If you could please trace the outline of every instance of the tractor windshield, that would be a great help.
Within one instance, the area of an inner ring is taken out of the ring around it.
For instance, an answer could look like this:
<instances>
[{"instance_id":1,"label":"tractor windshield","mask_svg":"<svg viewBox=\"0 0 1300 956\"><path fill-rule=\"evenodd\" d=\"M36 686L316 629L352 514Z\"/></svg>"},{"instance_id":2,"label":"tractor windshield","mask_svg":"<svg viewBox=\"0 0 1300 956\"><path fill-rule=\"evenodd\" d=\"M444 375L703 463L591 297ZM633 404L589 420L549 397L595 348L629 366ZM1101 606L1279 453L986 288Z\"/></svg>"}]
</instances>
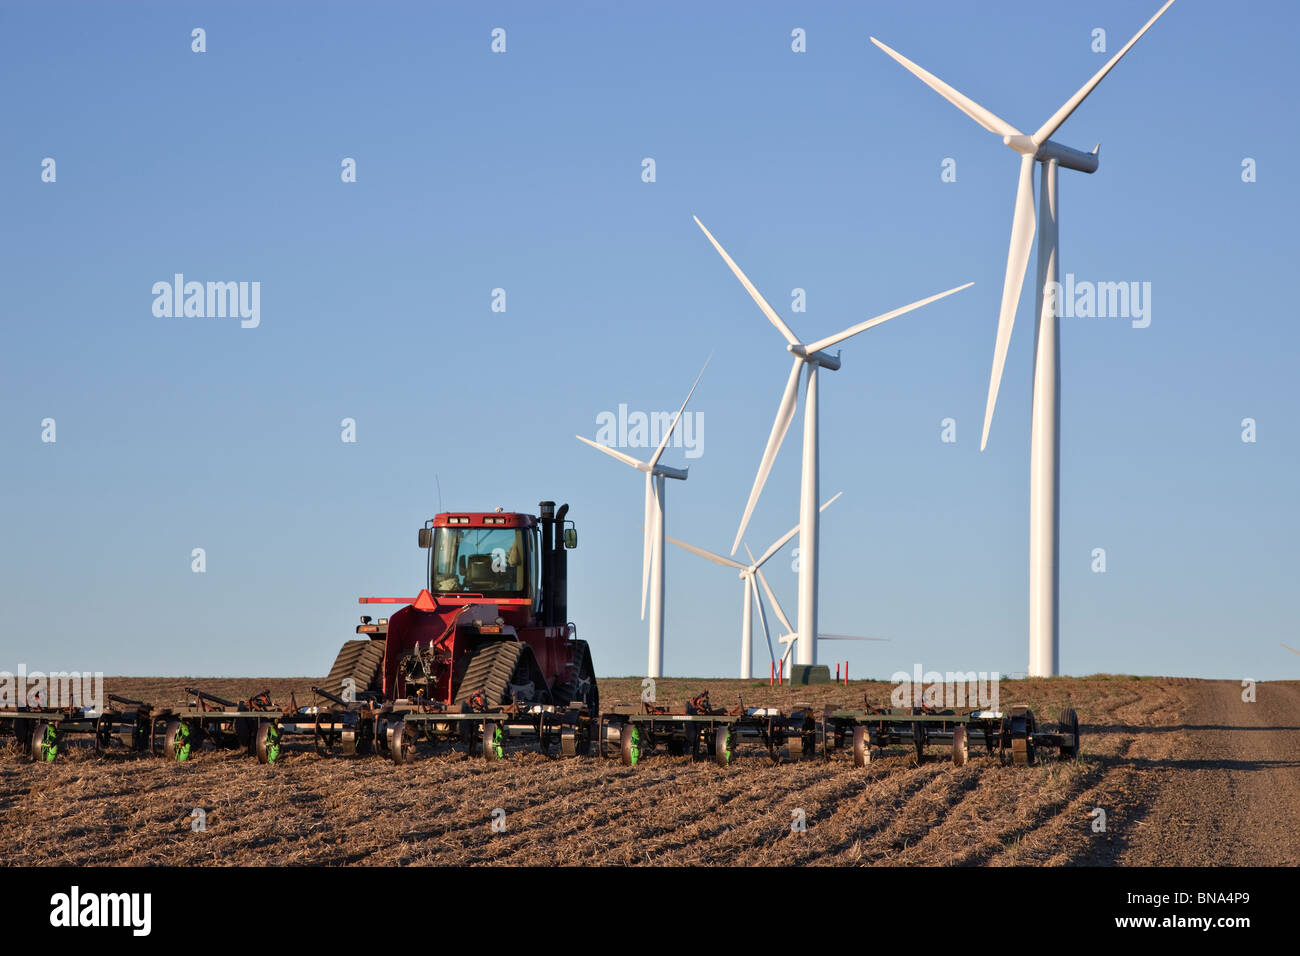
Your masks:
<instances>
[{"instance_id":1,"label":"tractor windshield","mask_svg":"<svg viewBox=\"0 0 1300 956\"><path fill-rule=\"evenodd\" d=\"M432 590L436 593L467 593L493 597L530 597L534 575L530 572L533 560L530 536L522 528L464 528L440 527L435 529Z\"/></svg>"}]
</instances>

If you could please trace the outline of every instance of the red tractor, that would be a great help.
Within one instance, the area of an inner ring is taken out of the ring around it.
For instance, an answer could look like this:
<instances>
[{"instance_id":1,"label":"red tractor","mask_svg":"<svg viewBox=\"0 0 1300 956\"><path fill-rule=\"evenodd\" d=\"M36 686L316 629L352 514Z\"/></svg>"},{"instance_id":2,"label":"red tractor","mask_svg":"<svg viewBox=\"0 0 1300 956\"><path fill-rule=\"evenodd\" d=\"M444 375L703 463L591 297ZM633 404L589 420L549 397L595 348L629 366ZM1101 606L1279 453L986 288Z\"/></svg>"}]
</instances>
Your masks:
<instances>
[{"instance_id":1,"label":"red tractor","mask_svg":"<svg viewBox=\"0 0 1300 956\"><path fill-rule=\"evenodd\" d=\"M341 698L381 704L407 700L469 711L551 704L562 709L579 701L589 713L598 713L598 692L588 645L576 639L576 626L567 620L567 551L577 546L576 528L566 518L568 506L542 501L539 516L515 513L442 513L432 519L419 531L419 545L428 551L427 585L416 598L359 598L361 604L406 604L387 619L363 616L356 632L366 638L344 644L324 687Z\"/></svg>"}]
</instances>

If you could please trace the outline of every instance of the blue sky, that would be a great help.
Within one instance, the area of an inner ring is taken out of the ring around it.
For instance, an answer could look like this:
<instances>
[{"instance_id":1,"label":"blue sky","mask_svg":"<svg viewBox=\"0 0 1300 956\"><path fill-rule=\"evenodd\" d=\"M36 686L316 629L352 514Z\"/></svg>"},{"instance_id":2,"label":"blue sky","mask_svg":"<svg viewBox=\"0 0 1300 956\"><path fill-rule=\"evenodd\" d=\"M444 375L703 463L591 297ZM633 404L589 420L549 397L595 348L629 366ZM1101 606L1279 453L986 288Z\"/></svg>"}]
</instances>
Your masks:
<instances>
[{"instance_id":1,"label":"blue sky","mask_svg":"<svg viewBox=\"0 0 1300 956\"><path fill-rule=\"evenodd\" d=\"M1026 283L988 450L978 448L1017 173L1015 155L868 43L874 34L1016 125L1034 130L1156 10L1151 3L679 4L6 4L0 11L4 138L0 145L4 334L0 360L0 580L8 613L0 634L0 666L143 674L323 674L359 615L358 594L414 594L425 566L414 532L439 507L532 510L543 497L569 502L582 539L571 561L570 610L603 675L643 672L647 634L639 618L641 477L577 442L602 411L675 409L708 353L714 357L691 406L704 416L704 451L668 492L668 533L718 551L730 548L789 365L783 343L690 220L698 214L801 337L815 338L964 281L975 287L845 343L842 369L822 377L822 492L846 492L823 520L821 627L889 638L890 644L845 645L854 676L886 676L900 668L1023 671L1027 663L1027 517L1032 281ZM1179 0L1055 136L1069 146L1103 145L1098 174L1061 173L1062 270L1084 280L1151 282L1151 326L1137 330L1121 317L1062 320L1062 670L1127 672L1266 679L1300 674L1293 596L1298 565L1296 305L1287 279L1297 259L1294 96L1296 7L1282 2L1235 7ZM742 585L731 573L669 548L666 673L735 675ZM190 280L261 282L261 320L155 317L151 287L180 271ZM799 424L795 421L746 537L756 552L797 521ZM796 613L790 547L767 567L788 614ZM940 421L957 420L957 442L940 442ZM807 312L791 313L791 289L806 289ZM357 160L357 183L340 182L344 157ZM1107 55L1090 50L1095 27L1107 30ZM191 52L192 28L206 29L206 53ZM356 420L357 442L341 442L341 419ZM792 29L806 30L807 53L791 52ZM41 442L42 419L56 419L57 442ZM191 573L194 547L206 549L207 572ZM1090 570L1095 547L1106 548L1107 573ZM506 312L491 312L492 289L506 289ZM1245 417L1257 420L1257 442L1240 440ZM1243 158L1257 161L1258 181L1242 182ZM57 181L41 182L43 158L56 160ZM941 182L943 159L956 160L957 182ZM506 53L489 50L496 27L506 29ZM643 158L656 160L656 182L642 182Z\"/></svg>"}]
</instances>

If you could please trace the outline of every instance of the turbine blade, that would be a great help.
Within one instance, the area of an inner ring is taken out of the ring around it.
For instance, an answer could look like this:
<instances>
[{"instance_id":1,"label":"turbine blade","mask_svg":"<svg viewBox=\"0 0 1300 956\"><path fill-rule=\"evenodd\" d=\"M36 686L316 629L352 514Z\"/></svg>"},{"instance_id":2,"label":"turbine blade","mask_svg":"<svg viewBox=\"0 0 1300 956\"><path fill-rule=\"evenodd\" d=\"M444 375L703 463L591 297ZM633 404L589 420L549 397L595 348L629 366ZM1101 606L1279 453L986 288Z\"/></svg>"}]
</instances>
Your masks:
<instances>
[{"instance_id":1,"label":"turbine blade","mask_svg":"<svg viewBox=\"0 0 1300 956\"><path fill-rule=\"evenodd\" d=\"M700 380L711 359L711 354L705 363L673 420L648 464L652 468L657 464L666 447Z\"/></svg>"},{"instance_id":2,"label":"turbine blade","mask_svg":"<svg viewBox=\"0 0 1300 956\"><path fill-rule=\"evenodd\" d=\"M768 626L763 602L755 587L752 576L746 579L746 586L749 599L757 603L759 618L769 653L770 659L774 665L776 660Z\"/></svg>"},{"instance_id":3,"label":"turbine blade","mask_svg":"<svg viewBox=\"0 0 1300 956\"><path fill-rule=\"evenodd\" d=\"M1033 155L1022 155L1015 209L997 331L995 349L981 443L981 452L985 448L1000 385L1019 299L1036 227L1034 207L1033 172L1035 161Z\"/></svg>"},{"instance_id":4,"label":"turbine blade","mask_svg":"<svg viewBox=\"0 0 1300 956\"><path fill-rule=\"evenodd\" d=\"M1014 136L1023 135L1016 128L902 55L873 37L870 41L988 131L1004 136Z\"/></svg>"},{"instance_id":5,"label":"turbine blade","mask_svg":"<svg viewBox=\"0 0 1300 956\"><path fill-rule=\"evenodd\" d=\"M891 639L872 637L819 633L818 636L819 640L858 641L888 641Z\"/></svg>"},{"instance_id":6,"label":"turbine blade","mask_svg":"<svg viewBox=\"0 0 1300 956\"><path fill-rule=\"evenodd\" d=\"M758 291L738 266L697 217L693 217L695 221L735 275L770 321L781 333L786 339L789 344L797 346L801 344L790 329Z\"/></svg>"},{"instance_id":7,"label":"turbine blade","mask_svg":"<svg viewBox=\"0 0 1300 956\"><path fill-rule=\"evenodd\" d=\"M574 437L594 448L605 453L626 464L639 470L648 472L647 466L639 460L631 456L605 445L603 445L579 435Z\"/></svg>"},{"instance_id":8,"label":"turbine blade","mask_svg":"<svg viewBox=\"0 0 1300 956\"><path fill-rule=\"evenodd\" d=\"M1032 139L1036 145L1040 145L1054 133L1119 61L1166 11L1175 0L1167 0L1151 19L1080 89L1058 109L1056 113L1033 134Z\"/></svg>"},{"instance_id":9,"label":"turbine blade","mask_svg":"<svg viewBox=\"0 0 1300 956\"><path fill-rule=\"evenodd\" d=\"M668 536L666 536L665 540L715 563L739 570L745 570L746 566L728 557L717 554Z\"/></svg>"},{"instance_id":10,"label":"turbine blade","mask_svg":"<svg viewBox=\"0 0 1300 956\"><path fill-rule=\"evenodd\" d=\"M817 341L806 346L808 353L823 350L895 317L905 314L947 296L970 287L974 283L968 283L931 296L865 321L836 334Z\"/></svg>"},{"instance_id":11,"label":"turbine blade","mask_svg":"<svg viewBox=\"0 0 1300 956\"><path fill-rule=\"evenodd\" d=\"M764 576L760 570L756 569L755 573L760 581L764 592L767 596L778 618L781 622L788 632L795 632L794 628L790 623Z\"/></svg>"},{"instance_id":12,"label":"turbine blade","mask_svg":"<svg viewBox=\"0 0 1300 956\"><path fill-rule=\"evenodd\" d=\"M760 567L776 553L782 549L799 531L799 525L796 525L769 547L758 561L751 564L755 568ZM820 506L819 511L823 512L844 493L842 491L837 493Z\"/></svg>"},{"instance_id":13,"label":"turbine blade","mask_svg":"<svg viewBox=\"0 0 1300 956\"><path fill-rule=\"evenodd\" d=\"M645 619L646 607L652 558L652 536L655 532L656 526L656 515L654 509L654 475L647 470L646 475L644 532L643 537L643 575L641 619Z\"/></svg>"},{"instance_id":14,"label":"turbine blade","mask_svg":"<svg viewBox=\"0 0 1300 956\"><path fill-rule=\"evenodd\" d=\"M730 554L735 554L784 438L787 433L794 415L799 381L803 360L795 356L790 373L746 507Z\"/></svg>"}]
</instances>

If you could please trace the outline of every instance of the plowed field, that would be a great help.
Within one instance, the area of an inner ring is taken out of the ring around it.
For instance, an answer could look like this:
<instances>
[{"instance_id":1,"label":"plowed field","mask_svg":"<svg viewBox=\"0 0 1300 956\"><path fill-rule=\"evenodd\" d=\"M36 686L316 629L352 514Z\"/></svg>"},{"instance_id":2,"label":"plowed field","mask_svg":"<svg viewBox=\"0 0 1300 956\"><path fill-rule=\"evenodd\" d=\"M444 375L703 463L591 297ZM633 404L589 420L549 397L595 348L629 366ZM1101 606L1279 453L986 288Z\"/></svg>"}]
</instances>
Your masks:
<instances>
[{"instance_id":1,"label":"plowed field","mask_svg":"<svg viewBox=\"0 0 1300 956\"><path fill-rule=\"evenodd\" d=\"M51 765L27 763L10 737L0 747L0 826L10 864L114 865L409 864L597 865L604 864L859 865L1300 864L1300 683L1260 683L1256 703L1243 702L1238 682L1119 677L1003 681L1001 707L1025 702L1048 724L1063 706L1074 706L1082 720L1083 756L1075 763L1051 758L1032 768L1005 766L974 748L968 765L956 769L939 746L919 766L910 746L884 750L863 770L843 758L774 765L758 747L742 748L731 768L658 754L629 769L612 760L550 758L521 749L492 765L459 752L421 753L414 764L399 767L380 757L348 758L295 749L274 766L208 747L186 764L124 754L96 757L88 746L71 748ZM715 705L759 705L888 703L889 685L875 682L769 689L765 682L664 679L658 683L659 701L682 700L707 688ZM198 680L213 692L237 698L269 687L275 699L308 701L311 679ZM187 679L109 678L107 690L164 705L185 705ZM637 701L639 680L602 680L602 703ZM497 808L504 811L504 833L490 826ZM797 810L807 823L802 835L790 829ZM1105 810L1105 832L1095 830L1095 808ZM195 809L204 811L206 829L194 830Z\"/></svg>"}]
</instances>

